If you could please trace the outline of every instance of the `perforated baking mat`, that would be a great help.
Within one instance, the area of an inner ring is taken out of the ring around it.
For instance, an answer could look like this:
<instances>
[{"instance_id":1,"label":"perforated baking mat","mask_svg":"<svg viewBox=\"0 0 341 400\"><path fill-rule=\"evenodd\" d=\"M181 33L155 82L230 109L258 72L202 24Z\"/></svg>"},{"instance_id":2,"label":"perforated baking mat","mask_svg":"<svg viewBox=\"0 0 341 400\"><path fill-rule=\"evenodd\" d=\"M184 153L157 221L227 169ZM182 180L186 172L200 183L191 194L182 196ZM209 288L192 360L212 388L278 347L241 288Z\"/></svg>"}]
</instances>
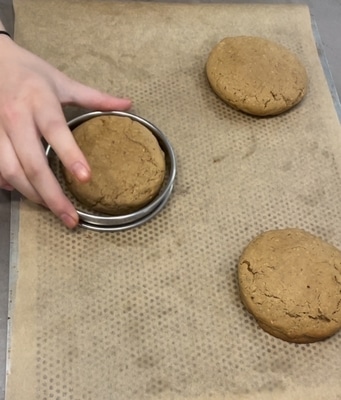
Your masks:
<instances>
[{"instance_id":1,"label":"perforated baking mat","mask_svg":"<svg viewBox=\"0 0 341 400\"><path fill-rule=\"evenodd\" d=\"M306 6L165 4L95 1L76 1L16 0L17 41L75 78L115 94L131 96L134 100L133 111L154 123L170 138L177 156L178 172L174 193L164 210L155 218L139 228L118 233L101 233L84 230L67 231L51 213L25 201L21 202L19 216L18 263L12 266L11 326L8 363L7 400L67 400L246 399L341 399L341 333L323 342L307 345L288 344L262 331L243 307L239 299L236 275L237 260L244 247L253 237L266 229L300 227L318 235L341 248L341 158L340 127L313 38L309 10ZM221 38L232 35L259 35L283 44L296 53L307 68L310 81L307 96L300 105L287 113L273 118L255 118L231 109L211 92L205 76L204 67L209 51Z\"/></svg>"}]
</instances>

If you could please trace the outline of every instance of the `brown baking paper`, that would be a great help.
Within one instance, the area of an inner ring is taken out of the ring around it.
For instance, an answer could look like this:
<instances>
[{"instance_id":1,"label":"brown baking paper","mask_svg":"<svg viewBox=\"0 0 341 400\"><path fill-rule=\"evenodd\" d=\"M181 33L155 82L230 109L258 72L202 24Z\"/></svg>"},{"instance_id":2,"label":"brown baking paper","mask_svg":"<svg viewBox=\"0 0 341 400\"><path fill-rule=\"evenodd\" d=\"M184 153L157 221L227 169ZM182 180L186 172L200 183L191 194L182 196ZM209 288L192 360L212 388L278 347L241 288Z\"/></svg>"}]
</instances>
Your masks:
<instances>
[{"instance_id":1,"label":"brown baking paper","mask_svg":"<svg viewBox=\"0 0 341 400\"><path fill-rule=\"evenodd\" d=\"M262 331L240 303L236 277L237 260L243 249L254 236L267 229L297 227L305 229L341 248L341 160L340 128L314 42L308 7L292 5L193 5L94 1L16 0L17 18L16 39L21 45L41 56L75 79L117 95L130 96L134 101L133 111L154 123L169 137L177 156L178 173L174 192L165 209L155 218L139 228L117 233L100 233L79 229L69 232L51 213L24 201L20 207L17 277L13 298L7 393L7 400L83 399L122 400L246 399L335 400L341 398L341 333L325 341L307 345L295 345L277 339ZM210 89L203 69L211 48L222 38L231 35L257 35L274 40L295 52L306 67L310 80L308 93L302 103L287 113L273 118L255 118L229 108Z\"/></svg>"}]
</instances>

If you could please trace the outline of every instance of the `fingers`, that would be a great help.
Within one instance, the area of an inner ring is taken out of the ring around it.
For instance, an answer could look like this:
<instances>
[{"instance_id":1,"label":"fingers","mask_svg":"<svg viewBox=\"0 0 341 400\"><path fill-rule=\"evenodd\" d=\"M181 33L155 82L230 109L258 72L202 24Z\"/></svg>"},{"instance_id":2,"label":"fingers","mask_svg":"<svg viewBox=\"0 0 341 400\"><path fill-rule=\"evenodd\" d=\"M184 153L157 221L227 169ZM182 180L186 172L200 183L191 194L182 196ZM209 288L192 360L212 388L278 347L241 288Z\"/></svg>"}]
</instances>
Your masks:
<instances>
[{"instance_id":1,"label":"fingers","mask_svg":"<svg viewBox=\"0 0 341 400\"><path fill-rule=\"evenodd\" d=\"M44 107L48 110L53 110L53 112L43 113L36 112L35 120L37 128L43 135L46 140L52 147L63 164L80 182L87 182L91 176L90 167L86 159L76 143L67 125L60 105L57 99L53 96L50 96L45 99Z\"/></svg>"},{"instance_id":2,"label":"fingers","mask_svg":"<svg viewBox=\"0 0 341 400\"><path fill-rule=\"evenodd\" d=\"M23 195L32 201L37 203L41 203L43 202L41 197L34 188L31 184L27 178L25 173L22 167L17 158L17 156L10 141L5 133L2 131L0 134L0 144L1 148L0 167L1 174L0 185L2 188L6 189L6 186L10 187L14 187L18 189Z\"/></svg>"},{"instance_id":3,"label":"fingers","mask_svg":"<svg viewBox=\"0 0 341 400\"><path fill-rule=\"evenodd\" d=\"M126 110L130 108L132 104L132 100L125 98L121 98L115 97L84 85L78 82L74 81L70 81L67 86L68 92L63 94L62 92L60 95L62 104L71 104L80 106L89 109L93 109L105 111L116 110Z\"/></svg>"},{"instance_id":4,"label":"fingers","mask_svg":"<svg viewBox=\"0 0 341 400\"><path fill-rule=\"evenodd\" d=\"M0 189L8 190L9 191L13 191L14 189L14 187L9 184L2 176L0 172Z\"/></svg>"},{"instance_id":5,"label":"fingers","mask_svg":"<svg viewBox=\"0 0 341 400\"><path fill-rule=\"evenodd\" d=\"M10 140L3 132L1 138L1 149L0 168L3 179L16 188L26 197L34 202L43 204L47 207L58 217L62 220L67 227L74 228L78 223L78 215L72 204L64 194L48 164L43 147L37 134L35 125L28 115L23 113L19 121L11 126Z\"/></svg>"}]
</instances>

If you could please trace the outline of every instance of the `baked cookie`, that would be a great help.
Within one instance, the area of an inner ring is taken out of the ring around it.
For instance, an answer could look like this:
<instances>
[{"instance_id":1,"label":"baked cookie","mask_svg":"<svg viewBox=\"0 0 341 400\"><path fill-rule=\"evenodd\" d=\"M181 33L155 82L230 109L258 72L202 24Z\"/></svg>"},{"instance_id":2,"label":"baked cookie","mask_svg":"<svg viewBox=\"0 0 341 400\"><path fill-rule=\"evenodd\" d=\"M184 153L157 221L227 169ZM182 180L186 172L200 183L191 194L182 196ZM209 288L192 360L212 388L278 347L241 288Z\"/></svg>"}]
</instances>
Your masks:
<instances>
[{"instance_id":1,"label":"baked cookie","mask_svg":"<svg viewBox=\"0 0 341 400\"><path fill-rule=\"evenodd\" d=\"M210 84L214 92L231 107L256 116L267 116L279 114L288 110L301 101L307 90L308 80L306 70L295 54L281 45L260 37L239 36L225 38L214 47L209 55L206 65L206 73Z\"/></svg>"},{"instance_id":2,"label":"baked cookie","mask_svg":"<svg viewBox=\"0 0 341 400\"><path fill-rule=\"evenodd\" d=\"M67 185L71 192L79 201L93 210L113 215L120 215L136 211L151 201L159 192L165 177L166 166L164 153L154 135L143 125L127 117L108 115L93 118L83 123L73 130L74 138L86 157L93 173L89 183L81 183L71 175L68 171L64 169Z\"/></svg>"},{"instance_id":3,"label":"baked cookie","mask_svg":"<svg viewBox=\"0 0 341 400\"><path fill-rule=\"evenodd\" d=\"M247 309L256 319L260 327L272 335L290 342L303 343L319 341L331 336L341 329L341 253L338 249L317 237L305 231L298 229L271 230L260 235L250 242L241 255L238 267L238 275L241 299Z\"/></svg>"}]
</instances>

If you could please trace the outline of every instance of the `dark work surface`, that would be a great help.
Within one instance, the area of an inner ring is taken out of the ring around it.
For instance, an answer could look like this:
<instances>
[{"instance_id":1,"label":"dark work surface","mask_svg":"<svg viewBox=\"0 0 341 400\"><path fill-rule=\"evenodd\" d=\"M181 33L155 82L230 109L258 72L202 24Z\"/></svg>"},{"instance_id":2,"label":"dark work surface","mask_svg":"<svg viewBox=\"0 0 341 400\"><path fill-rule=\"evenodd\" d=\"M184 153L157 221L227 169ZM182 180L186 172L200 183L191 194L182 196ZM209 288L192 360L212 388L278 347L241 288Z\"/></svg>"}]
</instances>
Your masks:
<instances>
[{"instance_id":1,"label":"dark work surface","mask_svg":"<svg viewBox=\"0 0 341 400\"><path fill-rule=\"evenodd\" d=\"M0 191L0 399L4 398L5 373L7 338L8 293L9 271L9 260L10 226L10 192Z\"/></svg>"},{"instance_id":2,"label":"dark work surface","mask_svg":"<svg viewBox=\"0 0 341 400\"><path fill-rule=\"evenodd\" d=\"M14 14L13 10L12 1L6 0L0 0L0 18L4 25L6 30L12 35L13 35L14 31Z\"/></svg>"}]
</instances>

